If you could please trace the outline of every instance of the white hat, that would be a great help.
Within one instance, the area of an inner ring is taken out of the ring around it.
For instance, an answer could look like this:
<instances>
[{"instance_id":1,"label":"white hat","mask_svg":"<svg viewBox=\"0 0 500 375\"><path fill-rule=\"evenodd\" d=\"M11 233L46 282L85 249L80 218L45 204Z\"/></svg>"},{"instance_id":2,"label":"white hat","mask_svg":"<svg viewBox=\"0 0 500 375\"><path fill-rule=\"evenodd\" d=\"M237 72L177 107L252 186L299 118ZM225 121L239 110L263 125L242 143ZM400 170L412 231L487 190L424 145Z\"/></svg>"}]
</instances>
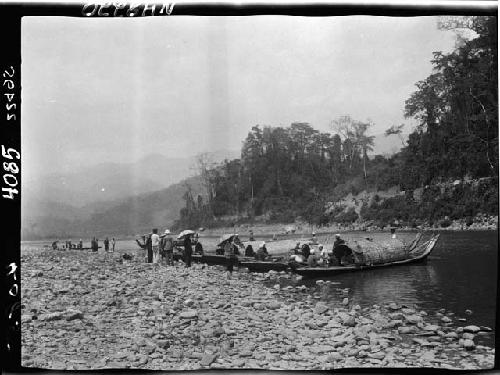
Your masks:
<instances>
[{"instance_id":1,"label":"white hat","mask_svg":"<svg viewBox=\"0 0 500 375\"><path fill-rule=\"evenodd\" d=\"M164 232L164 234L170 234L171 232L170 233L169 229L166 229Z\"/></svg>"},{"instance_id":2,"label":"white hat","mask_svg":"<svg viewBox=\"0 0 500 375\"><path fill-rule=\"evenodd\" d=\"M310 252L310 254L314 254L315 253L315 249L311 249Z\"/></svg>"},{"instance_id":3,"label":"white hat","mask_svg":"<svg viewBox=\"0 0 500 375\"><path fill-rule=\"evenodd\" d=\"M335 237L340 237L340 234L335 234Z\"/></svg>"}]
</instances>

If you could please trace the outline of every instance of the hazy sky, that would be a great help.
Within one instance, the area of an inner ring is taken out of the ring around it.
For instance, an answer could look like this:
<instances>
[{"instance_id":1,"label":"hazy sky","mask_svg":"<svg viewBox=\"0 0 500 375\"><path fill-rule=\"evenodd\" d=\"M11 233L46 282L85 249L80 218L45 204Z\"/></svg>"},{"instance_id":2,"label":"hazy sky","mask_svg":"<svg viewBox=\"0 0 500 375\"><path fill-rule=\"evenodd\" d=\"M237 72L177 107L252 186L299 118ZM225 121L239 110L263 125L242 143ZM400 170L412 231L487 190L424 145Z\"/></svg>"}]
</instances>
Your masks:
<instances>
[{"instance_id":1,"label":"hazy sky","mask_svg":"<svg viewBox=\"0 0 500 375\"><path fill-rule=\"evenodd\" d=\"M222 149L238 149L251 127L256 124L288 126L293 121L310 122L314 127L326 132L332 119L347 113L360 120L372 119L376 125L372 133L382 133L388 126L405 122L403 115L404 102L415 89L414 83L425 78L431 71L432 51L450 51L454 44L453 33L437 30L437 19L432 17L396 18L367 16L314 18L275 16L231 17L182 17L176 16L135 19L91 19L55 17L24 17L22 23L22 144L24 172L40 168L48 172L62 169L77 164L92 164L101 161L128 162L155 151L173 157L193 155L198 152Z\"/></svg>"}]
</instances>

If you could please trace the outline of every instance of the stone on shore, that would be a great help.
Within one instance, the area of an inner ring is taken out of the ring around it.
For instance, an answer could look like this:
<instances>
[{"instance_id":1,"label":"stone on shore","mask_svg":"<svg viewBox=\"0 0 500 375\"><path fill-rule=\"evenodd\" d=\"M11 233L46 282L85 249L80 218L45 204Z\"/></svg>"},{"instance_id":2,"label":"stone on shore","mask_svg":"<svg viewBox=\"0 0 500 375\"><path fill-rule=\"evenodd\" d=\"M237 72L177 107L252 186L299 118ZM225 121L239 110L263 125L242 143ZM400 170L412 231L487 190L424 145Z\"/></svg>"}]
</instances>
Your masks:
<instances>
[{"instance_id":1,"label":"stone on shore","mask_svg":"<svg viewBox=\"0 0 500 375\"><path fill-rule=\"evenodd\" d=\"M40 251L23 255L22 365L43 368L72 370L97 370L106 368L160 370L240 369L331 370L341 367L399 367L418 366L444 368L487 368L493 364L493 349L473 343L480 333L488 334L487 329L456 328L444 319L428 318L425 313L394 302L380 306L350 305L348 288L333 288L328 281L308 288L291 277L289 286L274 288L277 278L287 276L279 273L261 274L235 272L228 279L223 267L193 264L192 268L155 266L140 263L139 257L128 262L118 262L101 254L73 251ZM335 289L337 300L333 301L323 295L330 289Z\"/></svg>"},{"instance_id":2,"label":"stone on shore","mask_svg":"<svg viewBox=\"0 0 500 375\"><path fill-rule=\"evenodd\" d=\"M479 332L481 330L480 327L473 325L468 325L470 326L463 327L464 332L475 333Z\"/></svg>"}]
</instances>

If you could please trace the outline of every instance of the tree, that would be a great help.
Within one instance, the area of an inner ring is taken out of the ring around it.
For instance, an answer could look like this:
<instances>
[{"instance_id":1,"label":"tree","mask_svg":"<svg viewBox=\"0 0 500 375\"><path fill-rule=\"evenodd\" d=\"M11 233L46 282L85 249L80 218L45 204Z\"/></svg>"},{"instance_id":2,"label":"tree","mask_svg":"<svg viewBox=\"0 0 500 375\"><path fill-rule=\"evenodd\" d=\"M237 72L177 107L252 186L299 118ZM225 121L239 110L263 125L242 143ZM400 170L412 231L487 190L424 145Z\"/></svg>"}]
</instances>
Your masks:
<instances>
[{"instance_id":1,"label":"tree","mask_svg":"<svg viewBox=\"0 0 500 375\"><path fill-rule=\"evenodd\" d=\"M384 134L387 137L391 135L397 135L401 142L404 148L405 144L404 138L402 135L402 131L405 125L403 124L399 124L401 125L393 125L387 129L386 130Z\"/></svg>"},{"instance_id":2,"label":"tree","mask_svg":"<svg viewBox=\"0 0 500 375\"><path fill-rule=\"evenodd\" d=\"M419 156L418 160L408 152L403 152L406 158L405 165L406 169L414 169L418 163L420 175L427 175L424 179L428 183L434 179L445 177L461 178L467 175L473 177L498 176L498 111L497 22L496 17L463 17L448 19L440 24L440 28L451 30L469 30L471 33L458 33L460 40L453 52L446 54L435 52L432 60L434 72L424 80L417 83L417 89L405 103L405 116L419 119L419 126L408 146Z\"/></svg>"}]
</instances>

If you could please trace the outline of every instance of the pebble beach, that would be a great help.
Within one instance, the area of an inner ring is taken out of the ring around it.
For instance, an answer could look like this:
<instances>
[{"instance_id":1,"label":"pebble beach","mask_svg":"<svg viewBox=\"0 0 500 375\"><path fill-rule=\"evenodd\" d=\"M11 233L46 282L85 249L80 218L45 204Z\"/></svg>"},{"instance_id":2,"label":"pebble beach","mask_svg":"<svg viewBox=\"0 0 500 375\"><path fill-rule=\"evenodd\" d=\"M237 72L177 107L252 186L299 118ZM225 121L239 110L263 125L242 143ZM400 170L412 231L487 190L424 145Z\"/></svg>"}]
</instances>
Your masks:
<instances>
[{"instance_id":1,"label":"pebble beach","mask_svg":"<svg viewBox=\"0 0 500 375\"><path fill-rule=\"evenodd\" d=\"M168 370L225 369L318 370L359 367L425 367L455 369L491 369L494 364L494 348L478 344L478 336L491 334L491 328L480 326L459 326L454 318L443 311L439 316L391 301L384 304L365 307L354 305L340 291L338 303L325 302L297 280L296 275L273 272L258 274L241 269L228 276L223 267L194 264L192 268L162 266L143 263L136 257L128 260L120 253L44 250L39 249L22 252L22 366L58 370L80 370L118 368ZM282 288L279 283L280 278L290 279L290 285ZM317 279L316 284L329 283Z\"/></svg>"}]
</instances>

